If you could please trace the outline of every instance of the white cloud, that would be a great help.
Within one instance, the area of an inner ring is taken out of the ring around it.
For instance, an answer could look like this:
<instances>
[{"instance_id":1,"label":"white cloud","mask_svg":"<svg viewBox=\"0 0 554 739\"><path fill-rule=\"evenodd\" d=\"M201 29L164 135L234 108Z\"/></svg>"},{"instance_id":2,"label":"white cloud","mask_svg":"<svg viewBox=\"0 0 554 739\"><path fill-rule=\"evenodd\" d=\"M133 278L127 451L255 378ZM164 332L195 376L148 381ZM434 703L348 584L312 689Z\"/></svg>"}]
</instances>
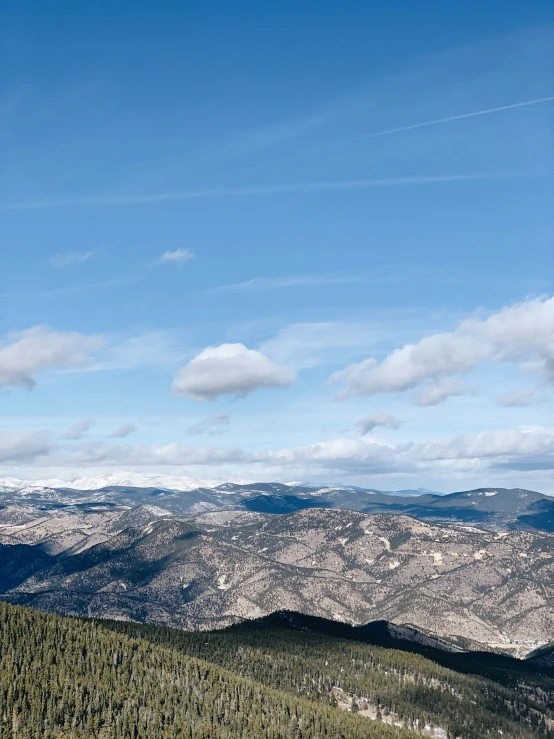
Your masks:
<instances>
[{"instance_id":1,"label":"white cloud","mask_svg":"<svg viewBox=\"0 0 554 739\"><path fill-rule=\"evenodd\" d=\"M77 332L58 332L43 326L38 326L21 332L12 332L8 337L8 342L0 343L0 387L17 386L32 387L37 383L33 375L43 370L54 368L72 368L85 366L91 362L91 354L102 346L104 340L98 336L86 336Z\"/></svg>"},{"instance_id":2,"label":"white cloud","mask_svg":"<svg viewBox=\"0 0 554 739\"><path fill-rule=\"evenodd\" d=\"M507 429L458 436L446 441L430 440L402 443L395 446L376 441L347 439L341 438L289 449L254 453L252 461L262 462L288 471L295 470L306 472L319 469L342 475L394 474L403 473L417 474L430 471L442 476L458 471L483 473L497 468L519 470L554 470L554 432L544 429L526 431L518 429Z\"/></svg>"},{"instance_id":3,"label":"white cloud","mask_svg":"<svg viewBox=\"0 0 554 739\"><path fill-rule=\"evenodd\" d=\"M374 357L348 366L343 370L333 374L330 380L344 383L345 387L339 394L339 398L403 391L414 389L430 381L441 381L456 375L465 375L483 362L519 362L523 368L539 371L545 381L554 379L554 298L537 298L504 308L485 319L470 317L461 322L454 331L427 336L415 344L408 344L394 351L379 363Z\"/></svg>"},{"instance_id":4,"label":"white cloud","mask_svg":"<svg viewBox=\"0 0 554 739\"><path fill-rule=\"evenodd\" d=\"M56 267L61 268L75 264L83 263L87 261L96 254L96 250L90 250L85 252L78 252L62 254L55 254L49 260L52 265Z\"/></svg>"},{"instance_id":5,"label":"white cloud","mask_svg":"<svg viewBox=\"0 0 554 739\"><path fill-rule=\"evenodd\" d=\"M498 398L498 403L503 406L508 407L525 407L540 404L544 400L538 396L535 388L529 388L523 390L512 392Z\"/></svg>"},{"instance_id":6,"label":"white cloud","mask_svg":"<svg viewBox=\"0 0 554 739\"><path fill-rule=\"evenodd\" d=\"M207 446L191 446L175 443L161 445L140 443L77 442L63 447L56 447L50 434L43 432L28 433L0 432L0 463L5 465L48 468L60 476L60 470L81 471L84 467L96 470L162 468L177 473L187 467L203 468L207 471L215 467L221 467L229 479L237 474L255 479L308 479L312 476L335 479L339 476L344 479L355 477L368 480L370 476L409 476L419 479L431 475L436 479L449 479L453 476L491 479L493 475L509 473L512 481L514 472L554 475L554 430L538 429L503 429L459 436L445 440L430 439L417 442L407 442L394 445L370 439L353 439L339 438L301 446L271 450L248 451L233 447L224 449Z\"/></svg>"},{"instance_id":7,"label":"white cloud","mask_svg":"<svg viewBox=\"0 0 554 739\"><path fill-rule=\"evenodd\" d=\"M51 456L54 462L65 467L115 467L120 468L169 466L176 467L204 465L247 464L251 459L251 454L238 448L220 449L208 446L188 446L174 442L162 445L122 443L108 443L99 441L81 444L78 449L73 449Z\"/></svg>"},{"instance_id":8,"label":"white cloud","mask_svg":"<svg viewBox=\"0 0 554 739\"><path fill-rule=\"evenodd\" d=\"M178 395L200 401L213 400L220 396L228 394L243 397L257 389L265 387L288 387L294 383L295 375L291 370L273 362L260 351L247 349L243 344L237 343L207 348L195 357L183 368L176 373L172 386L174 392Z\"/></svg>"},{"instance_id":9,"label":"white cloud","mask_svg":"<svg viewBox=\"0 0 554 739\"><path fill-rule=\"evenodd\" d=\"M95 423L95 419L88 418L71 425L60 437L61 439L68 440L79 440L85 437Z\"/></svg>"},{"instance_id":10,"label":"white cloud","mask_svg":"<svg viewBox=\"0 0 554 739\"><path fill-rule=\"evenodd\" d=\"M165 263L170 263L183 264L195 258L194 253L187 249L176 249L178 250L164 252L160 258L160 262Z\"/></svg>"},{"instance_id":11,"label":"white cloud","mask_svg":"<svg viewBox=\"0 0 554 739\"><path fill-rule=\"evenodd\" d=\"M366 435L378 427L385 427L395 430L399 429L403 422L391 415L386 413L374 413L360 419L355 423L355 427L361 436Z\"/></svg>"},{"instance_id":12,"label":"white cloud","mask_svg":"<svg viewBox=\"0 0 554 739\"><path fill-rule=\"evenodd\" d=\"M136 432L138 428L135 424L131 423L127 423L120 426L115 429L109 436L111 438L124 438Z\"/></svg>"},{"instance_id":13,"label":"white cloud","mask_svg":"<svg viewBox=\"0 0 554 739\"><path fill-rule=\"evenodd\" d=\"M437 405L452 397L470 394L475 394L475 389L464 383L453 379L447 378L447 379L436 381L430 381L424 384L414 398L414 402L418 405L424 407Z\"/></svg>"},{"instance_id":14,"label":"white cloud","mask_svg":"<svg viewBox=\"0 0 554 739\"><path fill-rule=\"evenodd\" d=\"M0 433L0 464L26 465L42 457L45 457L52 453L54 446L52 434L46 431L28 432L23 433L11 430L2 430Z\"/></svg>"},{"instance_id":15,"label":"white cloud","mask_svg":"<svg viewBox=\"0 0 554 739\"><path fill-rule=\"evenodd\" d=\"M205 434L212 436L222 434L229 425L231 417L225 413L220 413L211 416L187 428L187 432L192 435L200 435Z\"/></svg>"}]
</instances>

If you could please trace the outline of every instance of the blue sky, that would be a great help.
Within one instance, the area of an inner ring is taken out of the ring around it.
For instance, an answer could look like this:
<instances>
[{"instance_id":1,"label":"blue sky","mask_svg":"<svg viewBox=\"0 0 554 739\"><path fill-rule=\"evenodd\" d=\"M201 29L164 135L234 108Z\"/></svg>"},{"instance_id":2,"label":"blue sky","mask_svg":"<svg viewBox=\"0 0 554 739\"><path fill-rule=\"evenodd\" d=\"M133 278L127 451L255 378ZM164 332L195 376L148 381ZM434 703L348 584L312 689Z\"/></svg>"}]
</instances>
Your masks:
<instances>
[{"instance_id":1,"label":"blue sky","mask_svg":"<svg viewBox=\"0 0 554 739\"><path fill-rule=\"evenodd\" d=\"M172 3L36 2L5 3L2 18L3 75L0 85L1 213L0 298L0 475L23 478L72 477L120 472L191 476L209 480L258 479L341 481L389 489L423 486L447 491L480 485L520 485L554 493L554 433L551 390L554 373L554 14L549 2L434 2Z\"/></svg>"}]
</instances>

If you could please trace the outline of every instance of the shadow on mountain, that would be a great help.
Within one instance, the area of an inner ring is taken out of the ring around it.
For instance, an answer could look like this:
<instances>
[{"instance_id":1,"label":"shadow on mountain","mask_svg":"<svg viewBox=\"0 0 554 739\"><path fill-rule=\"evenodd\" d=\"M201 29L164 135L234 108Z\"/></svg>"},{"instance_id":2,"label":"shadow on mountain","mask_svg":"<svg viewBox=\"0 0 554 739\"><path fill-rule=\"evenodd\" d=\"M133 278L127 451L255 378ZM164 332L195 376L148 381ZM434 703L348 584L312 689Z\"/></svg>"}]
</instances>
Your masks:
<instances>
[{"instance_id":1,"label":"shadow on mountain","mask_svg":"<svg viewBox=\"0 0 554 739\"><path fill-rule=\"evenodd\" d=\"M554 532L554 501L546 500L540 500L530 506L528 513L519 516L517 520L521 525L530 527L539 530L550 532Z\"/></svg>"},{"instance_id":2,"label":"shadow on mountain","mask_svg":"<svg viewBox=\"0 0 554 739\"><path fill-rule=\"evenodd\" d=\"M315 634L364 643L389 649L393 649L421 655L443 666L461 673L482 676L508 686L513 685L525 675L543 675L554 679L554 668L536 664L530 661L486 651L451 652L409 640L393 636L389 630L387 621L377 621L358 626L291 611L281 610L261 618L242 622L228 627L227 631L283 630Z\"/></svg>"},{"instance_id":3,"label":"shadow on mountain","mask_svg":"<svg viewBox=\"0 0 554 739\"><path fill-rule=\"evenodd\" d=\"M41 570L50 567L55 561L55 557L50 556L38 546L22 544L8 545L0 544L0 592L4 592L12 588L16 587L21 583Z\"/></svg>"},{"instance_id":4,"label":"shadow on mountain","mask_svg":"<svg viewBox=\"0 0 554 739\"><path fill-rule=\"evenodd\" d=\"M356 505L357 501L352 501L350 505L342 500L342 505L337 505L335 501L324 498L304 497L293 495L262 495L242 500L240 504L244 509L253 512L271 514L285 514L308 509L319 508L339 508L357 510L366 514L388 513L401 514L424 519L456 522L485 525L495 519L495 512L462 506L442 507L441 508L425 505L412 501L408 503L400 502L377 502L362 506Z\"/></svg>"},{"instance_id":5,"label":"shadow on mountain","mask_svg":"<svg viewBox=\"0 0 554 739\"><path fill-rule=\"evenodd\" d=\"M333 506L328 501L317 499L308 499L293 495L262 495L241 501L241 506L247 510L252 512L278 514L289 513L312 508L328 508Z\"/></svg>"},{"instance_id":6,"label":"shadow on mountain","mask_svg":"<svg viewBox=\"0 0 554 739\"><path fill-rule=\"evenodd\" d=\"M382 512L401 514L428 520L451 521L463 523L478 523L485 524L495 519L494 512L464 507L429 507L417 505L393 504L385 505L373 505L364 509L363 512L368 514L375 513L384 513Z\"/></svg>"}]
</instances>

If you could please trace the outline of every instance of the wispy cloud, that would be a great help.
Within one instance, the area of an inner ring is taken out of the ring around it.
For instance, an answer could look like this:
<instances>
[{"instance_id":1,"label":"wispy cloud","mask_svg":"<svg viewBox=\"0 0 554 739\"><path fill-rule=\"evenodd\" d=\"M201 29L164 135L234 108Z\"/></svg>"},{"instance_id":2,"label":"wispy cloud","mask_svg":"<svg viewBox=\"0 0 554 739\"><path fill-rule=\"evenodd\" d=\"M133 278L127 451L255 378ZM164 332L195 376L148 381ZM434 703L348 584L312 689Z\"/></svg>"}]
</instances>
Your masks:
<instances>
[{"instance_id":1,"label":"wispy cloud","mask_svg":"<svg viewBox=\"0 0 554 739\"><path fill-rule=\"evenodd\" d=\"M484 116L511 110L540 104L554 101L554 96L549 96L541 98L519 102L508 105L500 106L442 118L427 121L383 130L363 135L355 140L362 140L386 136L418 129L476 117Z\"/></svg>"},{"instance_id":2,"label":"wispy cloud","mask_svg":"<svg viewBox=\"0 0 554 739\"><path fill-rule=\"evenodd\" d=\"M187 249L176 249L178 250L164 252L160 258L159 262L164 263L183 264L195 258L195 256L193 252Z\"/></svg>"},{"instance_id":3,"label":"wispy cloud","mask_svg":"<svg viewBox=\"0 0 554 739\"><path fill-rule=\"evenodd\" d=\"M358 356L360 351L372 346L377 337L377 329L364 323L337 321L329 322L290 324L281 329L275 337L264 342L259 348L274 361L300 370L334 363L338 354L343 358L351 355Z\"/></svg>"},{"instance_id":4,"label":"wispy cloud","mask_svg":"<svg viewBox=\"0 0 554 739\"><path fill-rule=\"evenodd\" d=\"M327 123L329 119L337 115L337 109L326 113L317 114L293 121L282 122L246 132L238 136L231 138L226 147L227 152L236 156L254 153L259 150L282 143L309 133Z\"/></svg>"},{"instance_id":5,"label":"wispy cloud","mask_svg":"<svg viewBox=\"0 0 554 739\"><path fill-rule=\"evenodd\" d=\"M83 252L77 252L53 255L49 260L52 265L56 267L61 268L76 264L79 264L87 261L96 254L96 249Z\"/></svg>"},{"instance_id":6,"label":"wispy cloud","mask_svg":"<svg viewBox=\"0 0 554 739\"><path fill-rule=\"evenodd\" d=\"M75 295L79 295L85 292L93 292L99 290L122 287L130 285L139 281L145 277L141 273L133 275L128 275L97 281L85 283L74 283L58 287L41 290L26 290L0 293L0 298L6 299L11 298L18 298L28 296L33 298L42 297L61 297Z\"/></svg>"},{"instance_id":7,"label":"wispy cloud","mask_svg":"<svg viewBox=\"0 0 554 739\"><path fill-rule=\"evenodd\" d=\"M136 432L138 428L135 424L131 423L127 423L120 426L116 428L113 432L109 434L109 438L124 438Z\"/></svg>"},{"instance_id":8,"label":"wispy cloud","mask_svg":"<svg viewBox=\"0 0 554 739\"><path fill-rule=\"evenodd\" d=\"M497 401L500 405L507 407L526 407L539 404L544 401L544 398L539 395L536 388L530 388L507 394L498 398Z\"/></svg>"},{"instance_id":9,"label":"wispy cloud","mask_svg":"<svg viewBox=\"0 0 554 739\"><path fill-rule=\"evenodd\" d=\"M225 413L220 413L211 416L187 428L187 433L194 435L201 435L206 434L210 436L223 434L229 425L231 417Z\"/></svg>"},{"instance_id":10,"label":"wispy cloud","mask_svg":"<svg viewBox=\"0 0 554 739\"><path fill-rule=\"evenodd\" d=\"M96 361L88 367L89 371L108 371L131 370L151 367L172 368L184 360L186 354L181 347L177 338L171 331L151 331L146 333L122 338L112 335L110 343Z\"/></svg>"},{"instance_id":11,"label":"wispy cloud","mask_svg":"<svg viewBox=\"0 0 554 739\"><path fill-rule=\"evenodd\" d=\"M61 439L68 440L81 440L86 436L95 423L94 418L89 418L78 422L69 427L60 437Z\"/></svg>"},{"instance_id":12,"label":"wispy cloud","mask_svg":"<svg viewBox=\"0 0 554 739\"><path fill-rule=\"evenodd\" d=\"M292 276L280 278L256 278L242 282L226 284L207 289L203 292L208 294L230 292L262 292L288 288L293 287L313 287L330 285L335 284L360 283L364 282L363 278L350 276L336 277L321 275L307 275L303 276Z\"/></svg>"},{"instance_id":13,"label":"wispy cloud","mask_svg":"<svg viewBox=\"0 0 554 739\"><path fill-rule=\"evenodd\" d=\"M24 211L54 208L128 206L176 201L216 198L256 196L348 190L441 184L510 177L514 174L505 172L476 172L478 173L364 179L290 183L277 185L178 191L172 192L128 195L117 195L113 194L75 197L47 198L40 200L0 203L0 211Z\"/></svg>"}]
</instances>

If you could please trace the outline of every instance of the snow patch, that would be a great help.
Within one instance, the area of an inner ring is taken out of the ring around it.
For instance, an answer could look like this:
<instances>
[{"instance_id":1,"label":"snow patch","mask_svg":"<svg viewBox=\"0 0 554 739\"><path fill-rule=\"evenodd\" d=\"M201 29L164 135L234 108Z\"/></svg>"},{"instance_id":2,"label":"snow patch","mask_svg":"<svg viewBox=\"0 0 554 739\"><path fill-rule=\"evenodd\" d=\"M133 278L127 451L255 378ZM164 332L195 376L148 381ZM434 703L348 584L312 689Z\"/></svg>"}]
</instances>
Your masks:
<instances>
[{"instance_id":1,"label":"snow patch","mask_svg":"<svg viewBox=\"0 0 554 739\"><path fill-rule=\"evenodd\" d=\"M232 584L227 584L226 581L226 575L222 575L218 577L218 589L222 590L226 590L230 588Z\"/></svg>"}]
</instances>

